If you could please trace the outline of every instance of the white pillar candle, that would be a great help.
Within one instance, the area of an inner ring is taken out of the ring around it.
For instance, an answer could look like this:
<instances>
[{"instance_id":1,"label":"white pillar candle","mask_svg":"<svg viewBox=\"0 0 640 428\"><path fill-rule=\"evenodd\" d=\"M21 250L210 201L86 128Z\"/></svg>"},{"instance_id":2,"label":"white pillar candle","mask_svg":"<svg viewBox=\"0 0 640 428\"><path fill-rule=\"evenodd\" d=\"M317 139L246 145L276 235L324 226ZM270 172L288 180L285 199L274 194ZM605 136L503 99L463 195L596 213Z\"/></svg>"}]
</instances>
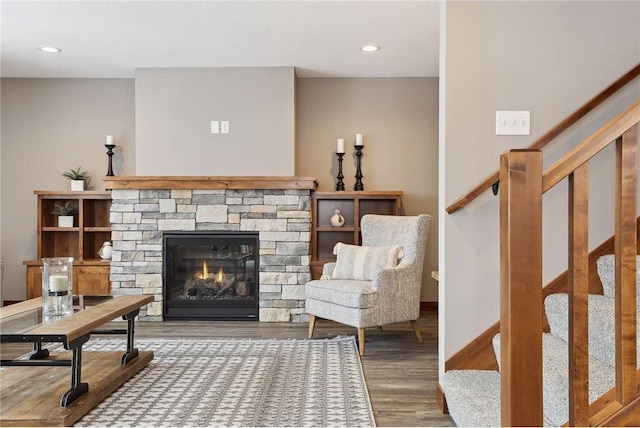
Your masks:
<instances>
[{"instance_id":1,"label":"white pillar candle","mask_svg":"<svg viewBox=\"0 0 640 428\"><path fill-rule=\"evenodd\" d=\"M355 145L358 146L362 146L363 144L363 138L362 134L358 133L357 135L356 133L356 140Z\"/></svg>"},{"instance_id":2,"label":"white pillar candle","mask_svg":"<svg viewBox=\"0 0 640 428\"><path fill-rule=\"evenodd\" d=\"M113 145L114 143L114 137L111 135L107 135L106 138L106 144L109 145Z\"/></svg>"},{"instance_id":3,"label":"white pillar candle","mask_svg":"<svg viewBox=\"0 0 640 428\"><path fill-rule=\"evenodd\" d=\"M337 139L337 148L336 152L339 153L345 153L344 144L344 139Z\"/></svg>"},{"instance_id":4,"label":"white pillar candle","mask_svg":"<svg viewBox=\"0 0 640 428\"><path fill-rule=\"evenodd\" d=\"M49 278L49 290L55 292L66 291L68 287L68 281L67 276L63 275L51 275Z\"/></svg>"}]
</instances>

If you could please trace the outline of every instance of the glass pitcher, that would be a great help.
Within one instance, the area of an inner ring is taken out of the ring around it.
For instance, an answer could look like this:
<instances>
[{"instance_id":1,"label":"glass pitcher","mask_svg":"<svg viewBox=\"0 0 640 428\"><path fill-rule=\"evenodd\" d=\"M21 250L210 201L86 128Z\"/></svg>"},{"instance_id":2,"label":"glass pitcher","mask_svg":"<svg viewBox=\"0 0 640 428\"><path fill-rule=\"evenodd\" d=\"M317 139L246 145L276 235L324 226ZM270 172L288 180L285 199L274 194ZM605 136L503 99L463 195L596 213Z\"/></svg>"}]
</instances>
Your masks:
<instances>
[{"instance_id":1,"label":"glass pitcher","mask_svg":"<svg viewBox=\"0 0 640 428\"><path fill-rule=\"evenodd\" d=\"M43 315L47 317L54 316L68 315L73 313L73 257L55 257L51 258L43 258L42 277L42 305Z\"/></svg>"}]
</instances>

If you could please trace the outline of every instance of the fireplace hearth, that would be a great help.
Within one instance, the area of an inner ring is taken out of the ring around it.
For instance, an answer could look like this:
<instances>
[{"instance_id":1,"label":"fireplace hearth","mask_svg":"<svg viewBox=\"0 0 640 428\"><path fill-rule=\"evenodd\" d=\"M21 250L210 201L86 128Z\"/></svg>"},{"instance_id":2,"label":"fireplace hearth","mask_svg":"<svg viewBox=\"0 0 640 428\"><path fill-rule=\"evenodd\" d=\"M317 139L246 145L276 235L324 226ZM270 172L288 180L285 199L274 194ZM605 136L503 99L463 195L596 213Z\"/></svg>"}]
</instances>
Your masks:
<instances>
[{"instance_id":1,"label":"fireplace hearth","mask_svg":"<svg viewBox=\"0 0 640 428\"><path fill-rule=\"evenodd\" d=\"M163 232L163 277L164 291L163 314L165 319L201 319L258 320L259 274L259 234L255 232L223 232L202 231L198 232Z\"/></svg>"}]
</instances>

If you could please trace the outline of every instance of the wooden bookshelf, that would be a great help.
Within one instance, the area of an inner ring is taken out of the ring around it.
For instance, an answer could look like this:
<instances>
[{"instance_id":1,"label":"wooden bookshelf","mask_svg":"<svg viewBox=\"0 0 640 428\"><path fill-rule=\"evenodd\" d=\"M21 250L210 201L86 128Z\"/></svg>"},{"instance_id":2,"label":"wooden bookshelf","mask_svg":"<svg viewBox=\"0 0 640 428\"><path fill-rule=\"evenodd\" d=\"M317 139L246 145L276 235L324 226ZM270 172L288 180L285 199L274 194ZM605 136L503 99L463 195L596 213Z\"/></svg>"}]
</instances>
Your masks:
<instances>
[{"instance_id":1,"label":"wooden bookshelf","mask_svg":"<svg viewBox=\"0 0 640 428\"><path fill-rule=\"evenodd\" d=\"M42 258L53 257L74 257L73 283L74 293L83 294L111 294L109 278L110 261L101 260L97 254L104 241L111 241L110 219L111 193L100 191L47 191L37 190L33 192L37 197L37 259L23 262L27 269L27 299L41 296L41 275ZM52 212L56 204L63 205L68 201L77 208L73 227L58 227L57 218Z\"/></svg>"},{"instance_id":2,"label":"wooden bookshelf","mask_svg":"<svg viewBox=\"0 0 640 428\"><path fill-rule=\"evenodd\" d=\"M310 263L312 278L317 279L321 276L323 264L336 260L332 250L337 242L342 242L348 244L361 245L360 221L365 214L402 215L402 191L323 191L321 192L312 192L312 220L311 251L312 255ZM340 210L345 218L345 224L341 227L333 227L330 223L330 219L335 210Z\"/></svg>"}]
</instances>

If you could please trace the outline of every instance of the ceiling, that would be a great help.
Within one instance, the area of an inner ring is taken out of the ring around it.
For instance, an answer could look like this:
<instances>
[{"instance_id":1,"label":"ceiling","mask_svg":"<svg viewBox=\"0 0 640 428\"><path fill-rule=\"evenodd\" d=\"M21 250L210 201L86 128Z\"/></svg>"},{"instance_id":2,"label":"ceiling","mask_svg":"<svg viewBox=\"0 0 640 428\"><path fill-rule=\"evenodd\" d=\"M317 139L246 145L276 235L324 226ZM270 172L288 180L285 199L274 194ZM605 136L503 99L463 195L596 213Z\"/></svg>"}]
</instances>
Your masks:
<instances>
[{"instance_id":1,"label":"ceiling","mask_svg":"<svg viewBox=\"0 0 640 428\"><path fill-rule=\"evenodd\" d=\"M0 1L1 34L0 45L1 51L0 76L5 77L78 78L133 78L137 67L234 67L295 66L298 77L430 77L438 75L439 13L440 2L436 1L203 1L95 1ZM376 53L364 53L359 48L368 42L382 47ZM59 54L42 53L37 47L51 45L63 49Z\"/></svg>"}]
</instances>

